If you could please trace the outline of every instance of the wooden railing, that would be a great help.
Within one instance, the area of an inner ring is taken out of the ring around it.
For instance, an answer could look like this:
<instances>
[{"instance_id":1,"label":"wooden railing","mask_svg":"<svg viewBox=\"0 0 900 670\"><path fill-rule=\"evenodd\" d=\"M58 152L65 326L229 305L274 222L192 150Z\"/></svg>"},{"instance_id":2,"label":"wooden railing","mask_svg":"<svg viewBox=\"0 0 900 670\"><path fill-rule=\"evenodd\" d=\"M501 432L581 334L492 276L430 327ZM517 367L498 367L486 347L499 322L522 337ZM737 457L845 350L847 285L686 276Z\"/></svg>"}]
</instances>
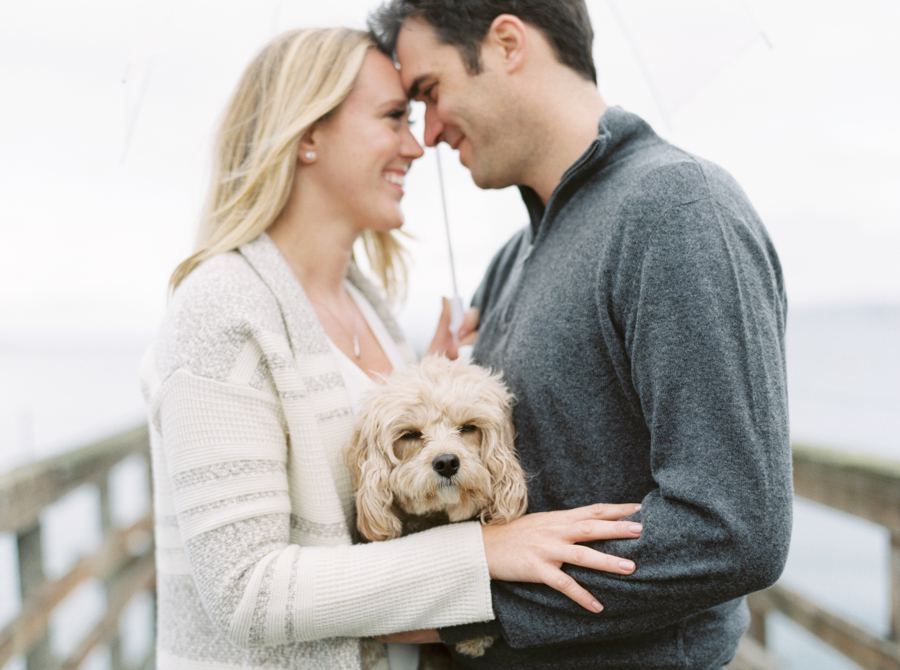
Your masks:
<instances>
[{"instance_id":1,"label":"wooden railing","mask_svg":"<svg viewBox=\"0 0 900 670\"><path fill-rule=\"evenodd\" d=\"M120 647L118 621L125 606L139 591L153 592L155 572L153 553L151 512L125 529L114 527L108 476L116 464L133 455L149 459L147 426L141 426L93 445L0 475L0 531L17 535L22 606L17 616L0 632L0 669L14 656L24 655L27 670L74 670L101 644L109 648L112 670L126 670ZM897 462L794 444L794 482L797 495L884 526L891 533L891 625L889 638L878 637L779 584L749 597L753 624L731 669L774 670L779 664L765 651L765 615L778 610L864 668L876 670L900 670L900 466ZM95 485L99 491L103 544L90 555L80 558L64 577L49 581L45 575L41 536L41 517L43 510L77 488ZM48 624L55 608L79 585L90 579L102 579L106 588L106 612L67 659L54 659ZM153 644L145 656L131 667L150 670L154 667Z\"/></svg>"},{"instance_id":2,"label":"wooden railing","mask_svg":"<svg viewBox=\"0 0 900 670\"><path fill-rule=\"evenodd\" d=\"M855 454L828 450L795 444L793 448L794 482L796 495L883 526L889 531L891 539L891 595L890 630L887 638L877 636L780 584L749 597L752 619L749 641L765 648L765 619L768 612L779 611L863 668L875 670L900 670L900 551L900 462Z\"/></svg>"},{"instance_id":3,"label":"wooden railing","mask_svg":"<svg viewBox=\"0 0 900 670\"><path fill-rule=\"evenodd\" d=\"M110 472L123 460L133 455L149 460L148 434L145 425L97 443L47 460L26 465L0 476L0 532L16 534L21 605L18 615L0 631L0 669L17 656L24 657L26 670L75 670L100 645L108 647L111 670L126 670L120 635L120 615L135 595L141 592L153 594L155 575L151 505L141 519L124 528L116 527L110 485ZM79 558L64 576L49 580L45 571L44 545L48 538L42 538L42 514L46 508L77 489L87 486L96 487L99 492L102 541L92 554ZM105 612L67 658L55 658L49 632L51 617L58 605L78 587L90 580L102 580L106 598ZM147 670L154 667L154 645L150 644L144 657L129 667Z\"/></svg>"}]
</instances>

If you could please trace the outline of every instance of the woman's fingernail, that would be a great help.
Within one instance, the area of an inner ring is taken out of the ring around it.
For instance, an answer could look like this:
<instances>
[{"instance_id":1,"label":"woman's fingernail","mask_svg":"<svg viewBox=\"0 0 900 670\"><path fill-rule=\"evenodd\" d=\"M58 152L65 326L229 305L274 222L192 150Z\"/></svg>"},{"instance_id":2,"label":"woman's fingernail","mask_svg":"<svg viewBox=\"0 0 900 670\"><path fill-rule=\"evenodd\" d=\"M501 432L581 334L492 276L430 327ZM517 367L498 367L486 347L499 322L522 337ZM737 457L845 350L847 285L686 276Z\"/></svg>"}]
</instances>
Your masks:
<instances>
[{"instance_id":1,"label":"woman's fingernail","mask_svg":"<svg viewBox=\"0 0 900 670\"><path fill-rule=\"evenodd\" d=\"M640 524L635 524L637 523L629 525L628 530L633 533L636 534L640 534L642 531L642 525Z\"/></svg>"},{"instance_id":2,"label":"woman's fingernail","mask_svg":"<svg viewBox=\"0 0 900 670\"><path fill-rule=\"evenodd\" d=\"M622 570L631 571L635 569L635 564L631 561L625 560L621 560L618 564Z\"/></svg>"},{"instance_id":3,"label":"woman's fingernail","mask_svg":"<svg viewBox=\"0 0 900 670\"><path fill-rule=\"evenodd\" d=\"M634 506L634 510L636 511L640 511L642 507L642 505L640 504L635 504Z\"/></svg>"},{"instance_id":4,"label":"woman's fingernail","mask_svg":"<svg viewBox=\"0 0 900 670\"><path fill-rule=\"evenodd\" d=\"M594 612L597 613L601 612L603 610L603 606L597 601L596 600L591 603L591 607Z\"/></svg>"}]
</instances>

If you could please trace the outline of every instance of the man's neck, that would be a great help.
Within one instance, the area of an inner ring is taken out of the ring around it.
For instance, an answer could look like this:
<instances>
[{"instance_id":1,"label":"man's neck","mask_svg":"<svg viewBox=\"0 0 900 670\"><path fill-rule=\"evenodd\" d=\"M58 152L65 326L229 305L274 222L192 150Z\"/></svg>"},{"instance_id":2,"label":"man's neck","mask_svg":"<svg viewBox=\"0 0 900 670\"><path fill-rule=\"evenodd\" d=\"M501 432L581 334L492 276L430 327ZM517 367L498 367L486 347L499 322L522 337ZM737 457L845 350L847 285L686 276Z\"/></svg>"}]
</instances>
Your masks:
<instances>
[{"instance_id":1,"label":"man's neck","mask_svg":"<svg viewBox=\"0 0 900 670\"><path fill-rule=\"evenodd\" d=\"M599 122L608 107L599 94L596 88L591 85L583 87L573 95L557 98L558 103L544 107L543 124L546 140L544 144L545 149L535 162L535 172L527 185L534 189L545 205L549 202L551 196L558 186L564 174L587 149L598 135Z\"/></svg>"}]
</instances>

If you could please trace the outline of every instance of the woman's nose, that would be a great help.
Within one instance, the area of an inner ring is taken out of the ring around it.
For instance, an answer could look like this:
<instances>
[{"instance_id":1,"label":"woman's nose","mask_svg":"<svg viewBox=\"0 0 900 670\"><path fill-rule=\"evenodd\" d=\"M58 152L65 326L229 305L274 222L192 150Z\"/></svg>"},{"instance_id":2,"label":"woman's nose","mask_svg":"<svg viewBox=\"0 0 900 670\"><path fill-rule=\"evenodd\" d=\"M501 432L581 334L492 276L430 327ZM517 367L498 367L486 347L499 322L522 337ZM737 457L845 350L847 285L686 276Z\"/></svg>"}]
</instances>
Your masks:
<instances>
[{"instance_id":1,"label":"woman's nose","mask_svg":"<svg viewBox=\"0 0 900 670\"><path fill-rule=\"evenodd\" d=\"M424 154L424 150L412 133L407 123L401 142L401 155L407 158L414 160L420 157Z\"/></svg>"}]
</instances>

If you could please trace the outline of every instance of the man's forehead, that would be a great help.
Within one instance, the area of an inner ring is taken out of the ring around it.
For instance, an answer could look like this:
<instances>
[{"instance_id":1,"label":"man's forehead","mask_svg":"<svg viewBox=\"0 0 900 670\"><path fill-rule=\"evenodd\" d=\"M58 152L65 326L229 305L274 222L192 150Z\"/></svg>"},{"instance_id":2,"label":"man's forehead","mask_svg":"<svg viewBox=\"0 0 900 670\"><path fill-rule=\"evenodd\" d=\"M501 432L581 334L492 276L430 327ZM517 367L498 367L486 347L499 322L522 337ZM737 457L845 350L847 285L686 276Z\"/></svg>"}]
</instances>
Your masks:
<instances>
[{"instance_id":1,"label":"man's forehead","mask_svg":"<svg viewBox=\"0 0 900 670\"><path fill-rule=\"evenodd\" d=\"M405 40L420 43L424 46L430 43L436 47L439 42L436 31L433 26L422 17L418 16L412 16L405 18L398 33L398 48L401 41Z\"/></svg>"},{"instance_id":2,"label":"man's forehead","mask_svg":"<svg viewBox=\"0 0 900 670\"><path fill-rule=\"evenodd\" d=\"M398 32L396 46L396 53L401 66L406 62L422 60L430 54L438 45L434 29L422 19L416 18L407 18Z\"/></svg>"},{"instance_id":3,"label":"man's forehead","mask_svg":"<svg viewBox=\"0 0 900 670\"><path fill-rule=\"evenodd\" d=\"M398 34L396 49L396 55L400 68L401 79L407 92L416 93L412 89L413 85L421 82L424 78L433 74L446 56L445 50L449 46L439 41L435 29L423 19L419 17L410 17L405 20Z\"/></svg>"}]
</instances>

